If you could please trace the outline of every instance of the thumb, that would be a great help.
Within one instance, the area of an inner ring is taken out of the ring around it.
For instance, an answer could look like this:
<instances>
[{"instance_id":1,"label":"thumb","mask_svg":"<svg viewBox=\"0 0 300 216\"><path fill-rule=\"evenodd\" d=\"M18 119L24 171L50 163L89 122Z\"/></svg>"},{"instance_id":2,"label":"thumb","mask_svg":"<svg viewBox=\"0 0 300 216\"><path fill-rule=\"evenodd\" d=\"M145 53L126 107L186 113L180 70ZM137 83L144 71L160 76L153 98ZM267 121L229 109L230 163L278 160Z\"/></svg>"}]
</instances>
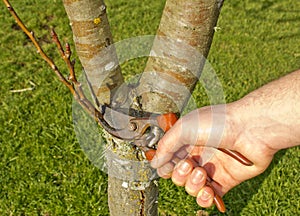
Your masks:
<instances>
[{"instance_id":1,"label":"thumb","mask_svg":"<svg viewBox=\"0 0 300 216\"><path fill-rule=\"evenodd\" d=\"M159 168L172 159L173 155L180 149L184 146L188 145L193 146L199 145L204 146L218 147L221 142L221 139L224 128L225 122L225 106L211 106L195 110L184 116L178 120L175 124L163 137L159 142L155 157L154 157L150 164L155 168Z\"/></svg>"}]
</instances>

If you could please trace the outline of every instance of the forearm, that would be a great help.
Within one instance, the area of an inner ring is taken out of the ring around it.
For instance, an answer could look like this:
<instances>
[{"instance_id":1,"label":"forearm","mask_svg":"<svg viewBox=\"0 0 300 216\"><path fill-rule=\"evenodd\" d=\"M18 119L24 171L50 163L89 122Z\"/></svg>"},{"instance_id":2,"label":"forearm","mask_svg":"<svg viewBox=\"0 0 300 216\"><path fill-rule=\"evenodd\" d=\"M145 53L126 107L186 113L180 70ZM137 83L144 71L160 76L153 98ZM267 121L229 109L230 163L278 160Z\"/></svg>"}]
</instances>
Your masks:
<instances>
[{"instance_id":1,"label":"forearm","mask_svg":"<svg viewBox=\"0 0 300 216\"><path fill-rule=\"evenodd\" d=\"M250 93L240 100L235 105L236 109L240 111L241 115L239 117L246 126L246 129L259 128L262 130L260 135L267 137L266 143L272 148L277 150L292 147L300 144L300 69L268 84Z\"/></svg>"}]
</instances>

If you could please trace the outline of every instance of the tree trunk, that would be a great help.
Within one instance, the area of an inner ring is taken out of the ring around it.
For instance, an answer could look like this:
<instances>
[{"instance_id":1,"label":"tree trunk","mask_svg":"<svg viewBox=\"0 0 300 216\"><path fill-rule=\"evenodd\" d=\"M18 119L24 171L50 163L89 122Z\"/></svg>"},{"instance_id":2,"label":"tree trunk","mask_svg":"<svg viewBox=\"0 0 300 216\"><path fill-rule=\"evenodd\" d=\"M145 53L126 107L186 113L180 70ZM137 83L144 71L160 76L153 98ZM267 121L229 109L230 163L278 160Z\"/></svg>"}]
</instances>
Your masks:
<instances>
[{"instance_id":1,"label":"tree trunk","mask_svg":"<svg viewBox=\"0 0 300 216\"><path fill-rule=\"evenodd\" d=\"M155 112L162 113L171 112L180 113L185 106L199 78L211 45L215 28L223 1L221 0L167 0L153 47L145 69L140 81L137 93L139 94L143 110L150 112Z\"/></svg>"},{"instance_id":2,"label":"tree trunk","mask_svg":"<svg viewBox=\"0 0 300 216\"><path fill-rule=\"evenodd\" d=\"M106 7L103 0L63 0L64 6L70 21L70 25L72 29L77 54L91 84L93 90L100 103L105 104L110 104L111 102L112 95L117 88L122 85L123 79L114 47L109 45L113 44L113 40L106 12Z\"/></svg>"},{"instance_id":3,"label":"tree trunk","mask_svg":"<svg viewBox=\"0 0 300 216\"><path fill-rule=\"evenodd\" d=\"M161 113L172 112L180 113L187 101L197 81L203 66L204 59L207 55L210 47L221 4L221 0L167 0L157 35L163 37L157 37L154 43L152 51L145 70L140 79L139 86L133 91L136 99L140 102L139 107L133 107L149 112ZM110 104L114 90L122 85L123 80L115 51L112 45L112 39L103 0L63 0L66 11L69 17L74 37L77 53L95 92L100 102ZM140 151L133 147L130 143L117 139L105 134L109 148L106 155L108 172L108 191L110 215L117 216L129 216L142 215L153 216L158 214L157 202L158 194L158 187L155 178L155 173L144 158ZM127 91L117 91L124 94L117 97L117 104L122 104L121 98L127 98Z\"/></svg>"},{"instance_id":4,"label":"tree trunk","mask_svg":"<svg viewBox=\"0 0 300 216\"><path fill-rule=\"evenodd\" d=\"M123 103L122 98L126 101L127 95L127 88L123 85L123 79L114 47L112 44L112 37L106 13L106 8L103 0L63 0L64 6L70 21L73 33L77 54L86 73L93 90L97 97L99 102L103 104L112 104L112 98L115 106ZM147 162L140 162L136 155L142 153L137 151L130 143L119 140L112 137L106 133L107 147L108 145L107 153L108 191L110 215L157 215L157 205L156 201L158 189L154 181L148 181L153 178L153 171ZM118 95L114 98L114 93L119 87L124 88L123 91L118 90ZM154 203L153 199L149 200L148 197L155 197ZM130 169L123 166L125 162ZM140 154L139 158L143 157Z\"/></svg>"},{"instance_id":5,"label":"tree trunk","mask_svg":"<svg viewBox=\"0 0 300 216\"><path fill-rule=\"evenodd\" d=\"M167 0L159 28L157 34L158 36L155 41L148 61L145 70L140 79L138 87L135 90L135 96L140 103L140 107L143 111L159 113L174 112L180 112L184 107L198 79L211 45L214 30L222 3L221 1L185 0ZM112 181L117 184L110 183L109 198L112 204L117 202L119 206L113 209L113 215L142 215L153 216L158 214L157 205L158 187L154 180L149 179L148 187L143 190L137 191L121 188L122 181ZM136 208L128 202L133 200L136 202ZM138 196L140 201L133 198ZM122 152L121 147L117 151ZM126 210L126 204L130 207Z\"/></svg>"}]
</instances>

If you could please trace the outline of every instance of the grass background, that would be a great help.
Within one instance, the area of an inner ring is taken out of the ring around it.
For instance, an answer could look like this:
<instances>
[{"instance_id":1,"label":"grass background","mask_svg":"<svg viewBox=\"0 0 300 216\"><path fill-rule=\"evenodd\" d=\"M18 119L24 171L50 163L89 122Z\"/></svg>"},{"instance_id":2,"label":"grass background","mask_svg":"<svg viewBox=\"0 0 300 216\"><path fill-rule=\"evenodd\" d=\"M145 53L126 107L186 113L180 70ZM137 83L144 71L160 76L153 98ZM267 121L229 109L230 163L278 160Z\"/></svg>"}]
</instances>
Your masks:
<instances>
[{"instance_id":1,"label":"grass background","mask_svg":"<svg viewBox=\"0 0 300 216\"><path fill-rule=\"evenodd\" d=\"M34 48L14 23L3 4L0 4L0 83L0 215L108 215L106 174L94 167L82 151L75 136L72 123L71 96L63 85L59 83L53 73L37 54ZM233 101L264 84L300 67L300 1L288 0L227 0L224 5L218 24L220 30L216 32L209 57L211 63L223 85L227 102ZM263 174L240 185L228 193L224 198L228 210L225 215L300 215L300 172L300 147L278 152L269 168ZM108 13L115 41L142 35L155 34L165 1L107 0ZM28 27L34 30L44 48L54 59L58 60L56 51L49 35L49 27L55 27L62 40L72 42L72 36L61 0L26 0L22 1L10 0ZM159 210L161 215L195 215L199 208L193 198L187 195L182 188L176 187L168 180L160 180ZM143 65L134 61L123 65L123 72L128 78L133 71L141 71ZM199 84L193 96L197 102L197 107L208 104L202 88ZM10 90L30 87L30 81L36 84L35 90L19 93L11 93ZM212 215L221 215L214 207L207 211ZM62 68L62 63L57 64Z\"/></svg>"}]
</instances>

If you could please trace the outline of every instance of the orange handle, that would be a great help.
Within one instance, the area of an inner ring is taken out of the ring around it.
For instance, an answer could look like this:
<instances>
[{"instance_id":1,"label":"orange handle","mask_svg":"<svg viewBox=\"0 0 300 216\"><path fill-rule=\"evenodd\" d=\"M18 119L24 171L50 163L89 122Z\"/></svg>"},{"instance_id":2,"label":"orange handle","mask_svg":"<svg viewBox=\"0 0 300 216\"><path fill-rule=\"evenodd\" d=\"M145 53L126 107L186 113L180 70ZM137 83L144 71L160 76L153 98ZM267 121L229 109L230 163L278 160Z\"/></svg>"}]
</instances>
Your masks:
<instances>
[{"instance_id":1,"label":"orange handle","mask_svg":"<svg viewBox=\"0 0 300 216\"><path fill-rule=\"evenodd\" d=\"M164 132L166 132L175 124L178 119L175 113L168 113L160 115L157 117L157 121L159 125Z\"/></svg>"},{"instance_id":2,"label":"orange handle","mask_svg":"<svg viewBox=\"0 0 300 216\"><path fill-rule=\"evenodd\" d=\"M146 151L145 150L145 155L147 160L150 161L153 159L156 153L156 150L155 149L151 149Z\"/></svg>"},{"instance_id":3,"label":"orange handle","mask_svg":"<svg viewBox=\"0 0 300 216\"><path fill-rule=\"evenodd\" d=\"M226 212L226 208L224 203L221 197L215 193L214 199L214 203L219 211L222 213L225 213Z\"/></svg>"}]
</instances>

